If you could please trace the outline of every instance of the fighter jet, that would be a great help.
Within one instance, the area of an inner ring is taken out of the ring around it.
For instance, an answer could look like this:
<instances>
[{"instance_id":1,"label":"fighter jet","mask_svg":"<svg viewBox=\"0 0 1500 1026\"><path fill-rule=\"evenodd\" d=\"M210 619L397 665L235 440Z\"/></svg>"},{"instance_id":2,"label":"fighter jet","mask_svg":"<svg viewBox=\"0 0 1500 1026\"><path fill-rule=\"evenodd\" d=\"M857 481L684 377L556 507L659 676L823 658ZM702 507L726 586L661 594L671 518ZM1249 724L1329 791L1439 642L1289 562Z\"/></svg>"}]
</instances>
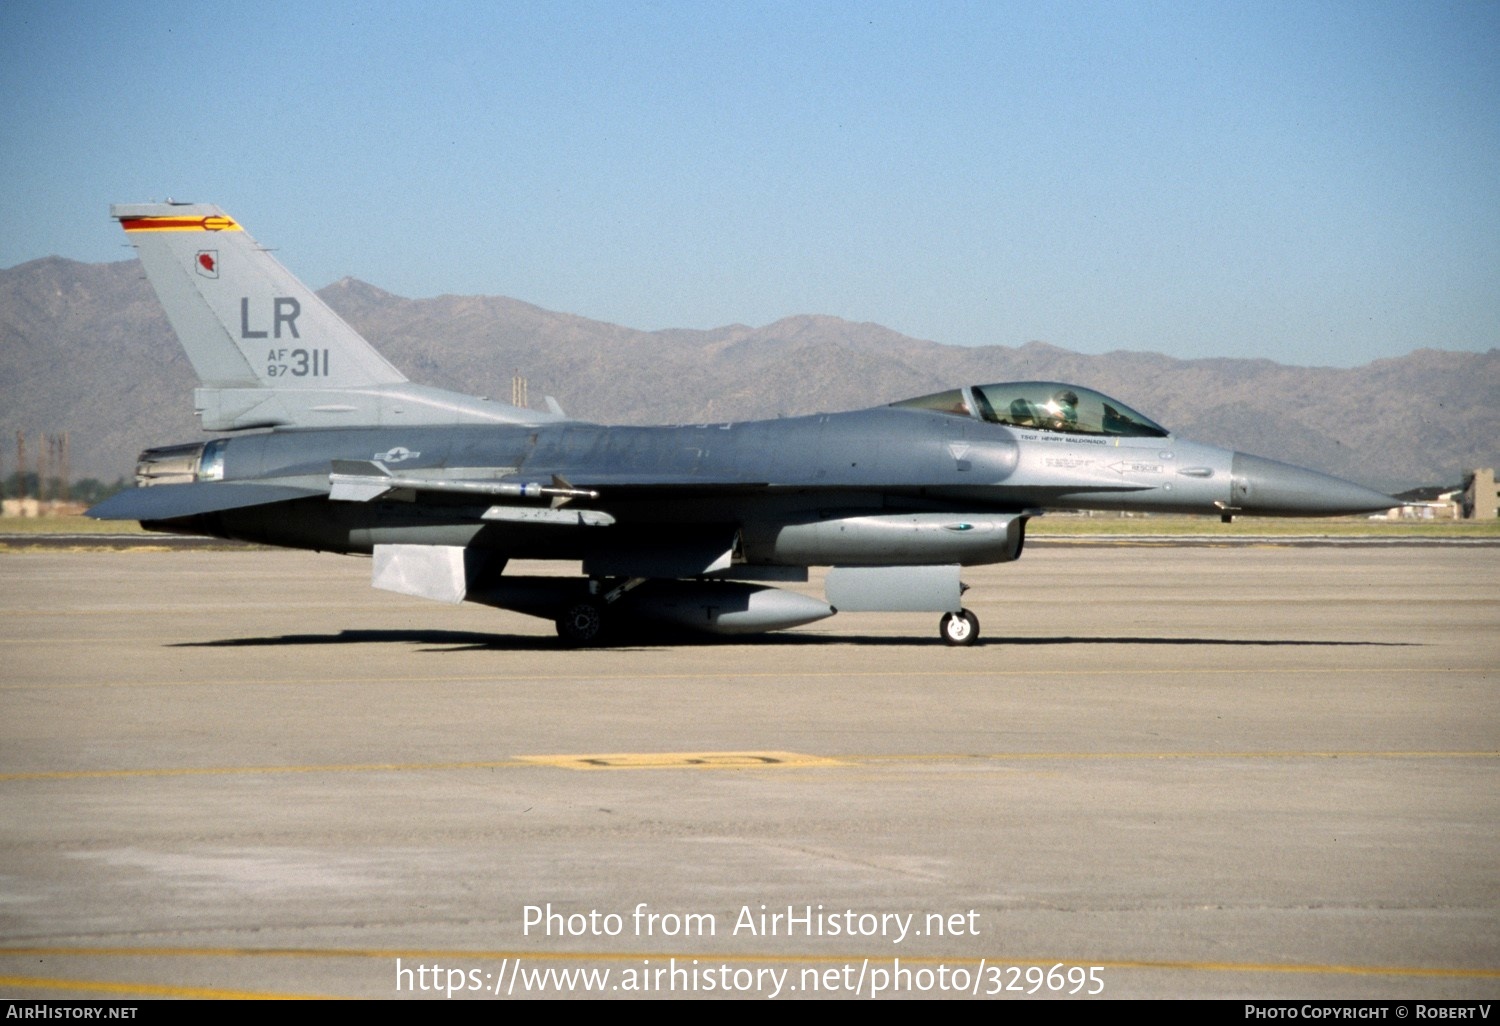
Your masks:
<instances>
[{"instance_id":1,"label":"fighter jet","mask_svg":"<svg viewBox=\"0 0 1500 1026\"><path fill-rule=\"evenodd\" d=\"M136 467L136 486L89 510L95 518L140 521L145 528L371 557L374 587L452 603L470 601L550 619L567 645L594 645L654 622L727 635L777 630L860 610L940 612L939 637L950 645L974 644L981 626L963 603L962 567L1014 561L1022 552L1027 522L1050 509L1273 516L1341 515L1383 510L1400 504L1389 496L1311 470L1182 439L1119 400L1075 384L1035 381L969 385L860 410L760 421L644 427L609 426L568 418L550 398L545 412L411 383L223 211L211 205L164 203L112 207L202 383L193 396L204 430L226 434L208 441L145 450ZM573 577L505 574L509 560L558 560L581 567ZM823 598L771 585L809 581L809 567L827 567Z\"/></svg>"}]
</instances>

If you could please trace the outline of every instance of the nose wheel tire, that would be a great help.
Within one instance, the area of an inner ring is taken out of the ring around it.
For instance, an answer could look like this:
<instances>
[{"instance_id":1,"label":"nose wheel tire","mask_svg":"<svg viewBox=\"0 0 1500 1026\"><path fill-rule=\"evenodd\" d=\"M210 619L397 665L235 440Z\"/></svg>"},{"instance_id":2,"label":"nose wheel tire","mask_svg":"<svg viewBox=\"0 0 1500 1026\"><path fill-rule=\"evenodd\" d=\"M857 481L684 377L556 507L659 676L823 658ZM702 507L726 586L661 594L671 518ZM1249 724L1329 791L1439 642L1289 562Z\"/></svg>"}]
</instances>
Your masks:
<instances>
[{"instance_id":1,"label":"nose wheel tire","mask_svg":"<svg viewBox=\"0 0 1500 1026\"><path fill-rule=\"evenodd\" d=\"M970 610L964 609L959 612L945 614L940 621L939 632L943 641L950 646L965 646L974 644L980 634L978 618Z\"/></svg>"},{"instance_id":2,"label":"nose wheel tire","mask_svg":"<svg viewBox=\"0 0 1500 1026\"><path fill-rule=\"evenodd\" d=\"M598 644L602 639L605 627L603 612L599 604L592 601L582 601L573 604L566 608L556 621L556 628L559 636L567 645L580 647Z\"/></svg>"}]
</instances>

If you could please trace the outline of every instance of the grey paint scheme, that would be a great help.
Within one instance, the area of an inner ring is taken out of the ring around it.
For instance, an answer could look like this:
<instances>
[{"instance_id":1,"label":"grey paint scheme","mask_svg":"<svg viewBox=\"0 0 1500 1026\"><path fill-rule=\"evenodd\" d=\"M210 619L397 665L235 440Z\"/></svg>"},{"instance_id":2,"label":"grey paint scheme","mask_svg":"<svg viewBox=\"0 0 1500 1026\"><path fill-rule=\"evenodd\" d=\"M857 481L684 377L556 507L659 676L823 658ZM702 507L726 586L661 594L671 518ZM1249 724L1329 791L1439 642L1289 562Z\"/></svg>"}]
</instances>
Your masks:
<instances>
[{"instance_id":1,"label":"grey paint scheme","mask_svg":"<svg viewBox=\"0 0 1500 1026\"><path fill-rule=\"evenodd\" d=\"M726 633L784 627L833 614L834 607L791 593L721 579L755 579L760 568L840 566L830 589L846 608L943 610L946 640L967 644L975 632L947 626L961 611L957 566L1003 562L1020 556L1026 520L1046 508L1263 515L1325 515L1387 509L1395 500L1328 475L1177 438L1022 428L984 418L971 388L956 411L910 403L768 421L650 427L605 426L412 385L239 228L216 234L218 208L193 205L115 207L204 383L196 398L206 427L262 428L212 443L180 479L154 477L91 510L95 517L142 520L149 527L318 550L376 554L376 586L439 599L476 601L555 618L564 637L591 642L605 609ZM588 579L502 577L505 561L516 558L579 560ZM300 362L280 363L268 335L284 330ZM193 274L207 250L214 275ZM269 348L269 371L253 364Z\"/></svg>"}]
</instances>

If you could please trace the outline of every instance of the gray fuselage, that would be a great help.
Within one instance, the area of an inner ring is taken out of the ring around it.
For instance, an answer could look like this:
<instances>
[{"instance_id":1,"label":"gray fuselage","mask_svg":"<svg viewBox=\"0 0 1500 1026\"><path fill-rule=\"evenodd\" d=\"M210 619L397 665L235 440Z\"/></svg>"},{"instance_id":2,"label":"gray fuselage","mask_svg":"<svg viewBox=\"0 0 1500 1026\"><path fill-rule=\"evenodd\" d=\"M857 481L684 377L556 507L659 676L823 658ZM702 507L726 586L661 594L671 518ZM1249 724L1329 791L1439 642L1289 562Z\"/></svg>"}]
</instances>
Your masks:
<instances>
[{"instance_id":1,"label":"gray fuselage","mask_svg":"<svg viewBox=\"0 0 1500 1026\"><path fill-rule=\"evenodd\" d=\"M601 543L672 538L697 528L741 531L746 563L799 563L807 553L778 553L777 538L800 525L866 514L916 513L1013 514L1047 507L1214 513L1229 503L1234 452L1169 438L1102 437L1023 429L923 410L881 407L854 412L737 423L652 427L604 426L576 421L536 426L474 425L275 431L223 440L221 482L305 483L324 489L334 460L368 460L385 466L398 486L402 476L561 481L600 493L585 505L611 514L616 524L604 529L486 523L479 518L487 502L470 496L425 494L356 504L312 496L292 504L229 510L189 518L180 528L275 545L361 553L386 543L476 545L512 556L583 559Z\"/></svg>"}]
</instances>

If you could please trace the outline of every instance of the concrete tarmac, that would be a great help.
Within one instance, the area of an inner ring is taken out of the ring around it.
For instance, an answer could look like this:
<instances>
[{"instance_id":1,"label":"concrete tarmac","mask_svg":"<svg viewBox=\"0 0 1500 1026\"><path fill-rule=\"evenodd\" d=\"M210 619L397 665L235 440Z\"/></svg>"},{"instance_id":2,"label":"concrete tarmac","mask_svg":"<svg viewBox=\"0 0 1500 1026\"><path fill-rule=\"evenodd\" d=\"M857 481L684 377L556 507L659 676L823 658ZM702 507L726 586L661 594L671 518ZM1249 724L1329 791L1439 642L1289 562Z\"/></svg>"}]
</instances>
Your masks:
<instances>
[{"instance_id":1,"label":"concrete tarmac","mask_svg":"<svg viewBox=\"0 0 1500 1026\"><path fill-rule=\"evenodd\" d=\"M485 608L440 605L370 590L366 559L285 552L17 552L0 559L0 998L686 996L1493 999L1500 989L1500 547L1192 547L1077 544L1033 549L1018 563L966 572L982 642L959 650L938 641L935 614L853 614L755 639L565 651L549 623Z\"/></svg>"}]
</instances>

